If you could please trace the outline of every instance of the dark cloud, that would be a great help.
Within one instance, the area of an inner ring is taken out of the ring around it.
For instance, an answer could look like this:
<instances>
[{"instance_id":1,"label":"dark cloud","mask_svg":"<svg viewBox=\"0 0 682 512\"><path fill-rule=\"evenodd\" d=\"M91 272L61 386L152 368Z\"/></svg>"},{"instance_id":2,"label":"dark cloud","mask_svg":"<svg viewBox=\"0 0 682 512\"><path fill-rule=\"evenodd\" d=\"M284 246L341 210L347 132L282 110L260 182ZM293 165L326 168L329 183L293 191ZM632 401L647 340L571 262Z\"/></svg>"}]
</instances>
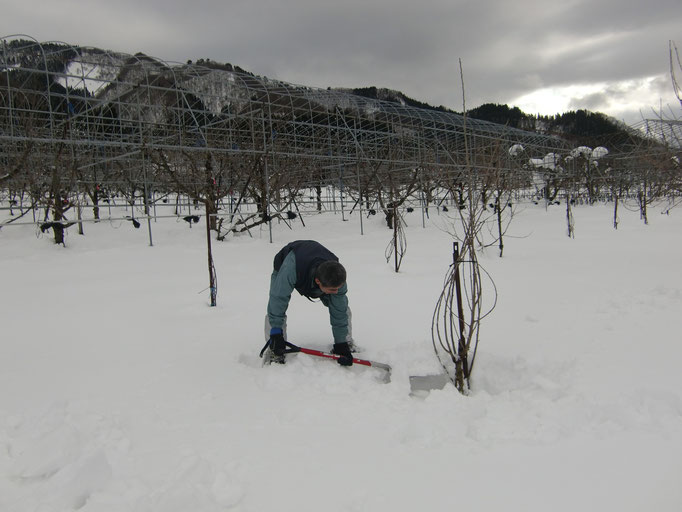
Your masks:
<instances>
[{"instance_id":1,"label":"dark cloud","mask_svg":"<svg viewBox=\"0 0 682 512\"><path fill-rule=\"evenodd\" d=\"M626 102L637 90L619 91L620 83L642 84L645 78L655 76L662 81L668 72L668 39L682 43L682 4L677 0L659 0L647 3L622 0L543 2L535 0L481 0L474 2L466 0L364 0L333 1L313 0L197 0L101 1L1 0L0 36L23 31L41 41L53 39L133 53L139 51L171 61L205 58L237 64L256 73L310 86L377 86L398 89L425 102L460 109L462 102L458 60L462 58L468 107L487 102L509 103L535 90L603 82L605 89L571 97L570 108L614 108L616 95ZM646 88L647 96L657 103L656 92L670 97L671 87Z\"/></svg>"}]
</instances>

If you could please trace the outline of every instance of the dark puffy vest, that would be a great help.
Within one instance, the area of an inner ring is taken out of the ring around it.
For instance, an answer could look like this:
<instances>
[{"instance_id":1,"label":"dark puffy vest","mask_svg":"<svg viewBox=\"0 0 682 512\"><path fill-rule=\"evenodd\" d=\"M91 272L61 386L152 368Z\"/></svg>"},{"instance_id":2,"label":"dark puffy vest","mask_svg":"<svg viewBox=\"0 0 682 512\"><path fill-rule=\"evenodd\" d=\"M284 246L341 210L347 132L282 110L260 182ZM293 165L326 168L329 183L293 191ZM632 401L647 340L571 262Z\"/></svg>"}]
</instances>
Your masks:
<instances>
[{"instance_id":1,"label":"dark puffy vest","mask_svg":"<svg viewBox=\"0 0 682 512\"><path fill-rule=\"evenodd\" d=\"M296 281L295 288L300 294L309 298L318 298L324 294L314 282L315 271L320 263L330 260L339 261L338 257L319 243L311 240L300 240L292 242L287 245L277 253L274 259L274 270L279 271L284 260L289 253L293 251L296 259Z\"/></svg>"}]
</instances>

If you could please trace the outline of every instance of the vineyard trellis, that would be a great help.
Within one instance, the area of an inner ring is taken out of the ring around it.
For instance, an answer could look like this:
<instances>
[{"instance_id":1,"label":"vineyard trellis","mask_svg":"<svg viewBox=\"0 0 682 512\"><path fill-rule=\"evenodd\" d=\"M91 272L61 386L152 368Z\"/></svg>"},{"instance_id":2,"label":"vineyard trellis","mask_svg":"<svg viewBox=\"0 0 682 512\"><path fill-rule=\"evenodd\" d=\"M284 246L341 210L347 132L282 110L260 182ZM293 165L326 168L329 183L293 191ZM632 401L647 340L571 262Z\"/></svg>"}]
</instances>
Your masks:
<instances>
[{"instance_id":1,"label":"vineyard trellis","mask_svg":"<svg viewBox=\"0 0 682 512\"><path fill-rule=\"evenodd\" d=\"M548 202L565 196L567 203L587 195L591 201L617 191L637 198L645 219L648 201L679 190L679 122L648 121L649 136L614 142L608 156L577 153L566 140L469 118L466 133L463 116L450 112L419 108L362 97L346 91L299 86L250 74L231 65L205 61L183 64L166 62L141 54L132 55L60 43L41 43L27 36L4 36L0 53L0 188L10 204L23 212L42 208L46 213L34 223L52 222L59 243L63 227L84 221L83 210L91 207L93 221L99 219L104 206L111 210L114 195L127 206L140 206L147 221L173 196L182 196L204 208L212 230L223 237L229 232L240 232L273 219L286 219L311 201L319 212L323 206L322 192L327 186L341 190L359 206L384 211L389 228L395 211L417 196L427 205L447 198L465 205L467 151L476 171L476 185L482 192L482 200L504 203L507 193L536 190ZM67 210L77 211L77 219L67 218Z\"/></svg>"},{"instance_id":2,"label":"vineyard trellis","mask_svg":"<svg viewBox=\"0 0 682 512\"><path fill-rule=\"evenodd\" d=\"M460 189L463 161L464 135L461 115L419 108L360 97L344 91L309 88L255 76L232 66L210 62L174 64L140 54L131 55L59 43L41 43L24 36L2 37L0 67L0 185L14 200L49 210L52 222L62 222L66 208L92 208L92 218L99 219L105 201L115 194L130 204L142 204L145 216L175 193L185 196L205 206L213 230L243 231L297 209L305 200L302 190L315 190L317 209L321 209L321 190L328 186L339 187L371 208L380 208L388 217L424 184L449 191L454 197ZM522 144L528 155L543 155L566 145L559 139L470 119L468 146L480 156L497 151L500 145ZM517 182L530 181L529 170L510 157L500 164L517 173ZM481 177L487 173L484 163L480 166ZM256 210L246 214L246 205Z\"/></svg>"}]
</instances>

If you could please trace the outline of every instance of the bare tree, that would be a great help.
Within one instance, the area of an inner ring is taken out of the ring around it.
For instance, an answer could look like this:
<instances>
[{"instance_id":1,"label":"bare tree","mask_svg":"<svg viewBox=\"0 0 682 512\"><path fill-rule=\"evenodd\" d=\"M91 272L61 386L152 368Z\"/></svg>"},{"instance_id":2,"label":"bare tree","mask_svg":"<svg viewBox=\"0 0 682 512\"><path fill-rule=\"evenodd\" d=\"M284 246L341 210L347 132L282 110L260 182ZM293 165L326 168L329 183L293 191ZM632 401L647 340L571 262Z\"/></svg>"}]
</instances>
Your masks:
<instances>
[{"instance_id":1,"label":"bare tree","mask_svg":"<svg viewBox=\"0 0 682 512\"><path fill-rule=\"evenodd\" d=\"M470 386L470 378L478 344L481 320L490 312L484 312L482 276L484 272L478 262L476 251L479 245L479 235L484 223L481 186L477 181L479 175L474 164L475 158L470 146L466 122L467 117L464 88L464 80L460 59L464 118L464 174L467 198L466 211L461 213L459 226L453 226L454 230L451 234L459 241L453 243L453 262L446 276L444 286L435 308L432 320L432 342L437 355L457 389L462 393L466 393ZM448 357L450 365L454 366L454 370L448 369L448 364L442 360L439 350L443 351Z\"/></svg>"}]
</instances>

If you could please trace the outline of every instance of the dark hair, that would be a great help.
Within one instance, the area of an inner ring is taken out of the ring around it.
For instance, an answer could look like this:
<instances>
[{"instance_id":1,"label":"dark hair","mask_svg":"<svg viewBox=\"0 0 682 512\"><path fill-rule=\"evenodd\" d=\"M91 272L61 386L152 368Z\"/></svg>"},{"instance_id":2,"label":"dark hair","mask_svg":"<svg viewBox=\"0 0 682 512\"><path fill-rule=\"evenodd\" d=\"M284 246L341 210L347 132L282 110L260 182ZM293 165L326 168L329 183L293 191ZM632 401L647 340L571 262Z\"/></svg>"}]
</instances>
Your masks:
<instances>
[{"instance_id":1,"label":"dark hair","mask_svg":"<svg viewBox=\"0 0 682 512\"><path fill-rule=\"evenodd\" d=\"M321 284L326 287L341 287L346 281L346 276L347 276L345 268L338 262L333 260L329 260L321 263L317 268L315 273L315 277L320 280Z\"/></svg>"}]
</instances>

